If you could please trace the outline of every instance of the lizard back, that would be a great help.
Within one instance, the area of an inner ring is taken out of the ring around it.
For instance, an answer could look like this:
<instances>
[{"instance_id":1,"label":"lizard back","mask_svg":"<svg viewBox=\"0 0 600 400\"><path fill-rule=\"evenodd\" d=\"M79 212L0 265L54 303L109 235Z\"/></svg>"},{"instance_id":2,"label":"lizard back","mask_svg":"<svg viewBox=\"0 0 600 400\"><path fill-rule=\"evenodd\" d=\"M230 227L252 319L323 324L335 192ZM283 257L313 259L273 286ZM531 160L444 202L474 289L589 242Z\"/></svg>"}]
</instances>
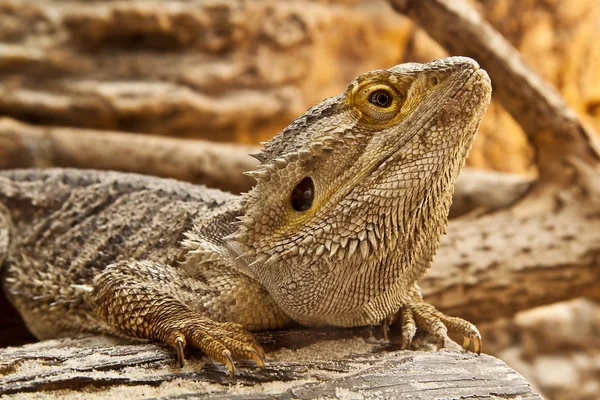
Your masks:
<instances>
[{"instance_id":1,"label":"lizard back","mask_svg":"<svg viewBox=\"0 0 600 400\"><path fill-rule=\"evenodd\" d=\"M48 307L46 298L54 298L53 307L85 308L84 292L73 289L70 285L88 285L101 269L115 262L139 258L174 263L181 254L180 242L185 231L211 213L217 211L236 196L201 186L171 180L126 173L86 170L62 169L18 170L0 171L0 259L5 291L13 302L18 299L10 294L27 293L29 298L40 299L38 307Z\"/></svg>"}]
</instances>

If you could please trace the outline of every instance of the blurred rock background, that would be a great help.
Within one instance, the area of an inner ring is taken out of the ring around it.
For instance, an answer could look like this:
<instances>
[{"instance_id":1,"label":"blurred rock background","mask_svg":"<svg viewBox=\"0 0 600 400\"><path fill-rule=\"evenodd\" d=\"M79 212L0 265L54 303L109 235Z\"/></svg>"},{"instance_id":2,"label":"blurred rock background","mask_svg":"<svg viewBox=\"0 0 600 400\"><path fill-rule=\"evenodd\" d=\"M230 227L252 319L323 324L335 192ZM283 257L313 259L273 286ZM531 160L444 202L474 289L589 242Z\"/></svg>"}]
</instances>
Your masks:
<instances>
[{"instance_id":1,"label":"blurred rock background","mask_svg":"<svg viewBox=\"0 0 600 400\"><path fill-rule=\"evenodd\" d=\"M334 0L327 1L225 0L116 1L0 0L0 130L24 130L67 127L249 144L267 140L313 104L344 89L348 82L359 73L408 61L426 61L446 55L443 49L409 20L393 12L384 1ZM526 61L543 77L552 83L585 121L600 131L600 0L561 1L557 0L482 0L469 2L521 52ZM523 374L546 399L597 399L600 388L600 306L591 300L580 299L524 312L515 317L482 326L486 351L499 357ZM517 123L497 104L491 104L467 165L474 167L535 176L532 153ZM26 124L12 124L13 119Z\"/></svg>"}]
</instances>

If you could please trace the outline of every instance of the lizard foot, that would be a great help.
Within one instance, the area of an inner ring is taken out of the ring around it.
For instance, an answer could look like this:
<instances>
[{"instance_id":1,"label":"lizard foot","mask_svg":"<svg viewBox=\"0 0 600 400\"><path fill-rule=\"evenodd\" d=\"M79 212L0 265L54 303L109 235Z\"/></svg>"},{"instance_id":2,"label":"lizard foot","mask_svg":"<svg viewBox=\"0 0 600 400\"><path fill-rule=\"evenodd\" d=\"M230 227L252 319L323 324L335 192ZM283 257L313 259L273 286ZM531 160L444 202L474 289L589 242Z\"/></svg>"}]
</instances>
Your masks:
<instances>
[{"instance_id":1,"label":"lizard foot","mask_svg":"<svg viewBox=\"0 0 600 400\"><path fill-rule=\"evenodd\" d=\"M405 305L400 312L402 317L402 349L407 349L410 345L416 333L417 327L426 331L435 338L442 348L448 338L448 331L456 333L462 334L463 338L463 348L466 350L471 350L477 354L481 354L482 344L481 335L475 326L469 322L460 318L447 316L431 305L421 301Z\"/></svg>"},{"instance_id":2,"label":"lizard foot","mask_svg":"<svg viewBox=\"0 0 600 400\"><path fill-rule=\"evenodd\" d=\"M119 333L139 338L159 340L175 349L179 363L182 367L185 361L184 350L187 345L200 349L208 356L226 365L230 375L235 376L234 359L244 359L253 360L260 368L264 367L264 352L251 335L238 324L231 322L222 323L214 321L193 310L178 299L170 295L169 291L185 293L192 290L194 281L180 269L168 265L146 261L128 261L109 265L95 277L88 302L98 317Z\"/></svg>"},{"instance_id":3,"label":"lizard foot","mask_svg":"<svg viewBox=\"0 0 600 400\"><path fill-rule=\"evenodd\" d=\"M259 344L255 342L253 336L236 323L220 323L201 317L176 323L177 327L171 328L163 341L175 349L179 363L183 367L185 359L184 350L187 344L200 349L208 356L226 365L229 375L234 378L236 370L233 359L244 359L253 360L260 368L264 368L265 355Z\"/></svg>"}]
</instances>

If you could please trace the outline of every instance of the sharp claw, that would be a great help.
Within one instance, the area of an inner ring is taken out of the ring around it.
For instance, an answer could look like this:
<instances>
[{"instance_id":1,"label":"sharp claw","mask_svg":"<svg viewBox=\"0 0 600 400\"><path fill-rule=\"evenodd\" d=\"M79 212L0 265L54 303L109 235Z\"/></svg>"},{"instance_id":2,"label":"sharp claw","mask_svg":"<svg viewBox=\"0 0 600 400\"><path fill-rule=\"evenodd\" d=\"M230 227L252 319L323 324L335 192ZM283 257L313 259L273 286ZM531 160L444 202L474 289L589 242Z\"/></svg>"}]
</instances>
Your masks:
<instances>
[{"instance_id":1,"label":"sharp claw","mask_svg":"<svg viewBox=\"0 0 600 400\"><path fill-rule=\"evenodd\" d=\"M410 346L414 337L412 330L410 331L403 332L402 337L402 342L401 349L403 350L407 350Z\"/></svg>"},{"instance_id":2,"label":"sharp claw","mask_svg":"<svg viewBox=\"0 0 600 400\"><path fill-rule=\"evenodd\" d=\"M251 346L254 351L256 351L256 352L263 362L263 364L266 357L264 352L261 346L255 343L252 343Z\"/></svg>"},{"instance_id":3,"label":"sharp claw","mask_svg":"<svg viewBox=\"0 0 600 400\"><path fill-rule=\"evenodd\" d=\"M480 337L476 337L474 340L474 342L473 351L479 355L481 354L482 346L482 342Z\"/></svg>"},{"instance_id":4,"label":"sharp claw","mask_svg":"<svg viewBox=\"0 0 600 400\"><path fill-rule=\"evenodd\" d=\"M410 337L410 333L403 333L402 338L401 350L406 350L409 348L412 341L412 337Z\"/></svg>"},{"instance_id":5,"label":"sharp claw","mask_svg":"<svg viewBox=\"0 0 600 400\"><path fill-rule=\"evenodd\" d=\"M176 349L179 366L182 368L184 367L185 357L184 353L185 341L182 337L178 337L176 340L176 344L177 348Z\"/></svg>"},{"instance_id":6,"label":"sharp claw","mask_svg":"<svg viewBox=\"0 0 600 400\"><path fill-rule=\"evenodd\" d=\"M264 369L265 365L264 366L264 361L256 350L252 348L248 348L248 350L250 353L251 359L260 367L258 368Z\"/></svg>"},{"instance_id":7,"label":"sharp claw","mask_svg":"<svg viewBox=\"0 0 600 400\"><path fill-rule=\"evenodd\" d=\"M228 370L229 374L231 378L234 378L236 373L236 369L230 352L227 350L223 350L222 354L224 358L224 362Z\"/></svg>"},{"instance_id":8,"label":"sharp claw","mask_svg":"<svg viewBox=\"0 0 600 400\"><path fill-rule=\"evenodd\" d=\"M463 340L463 342L462 346L464 350L469 351L469 350L471 346L471 339L469 337L465 336Z\"/></svg>"}]
</instances>

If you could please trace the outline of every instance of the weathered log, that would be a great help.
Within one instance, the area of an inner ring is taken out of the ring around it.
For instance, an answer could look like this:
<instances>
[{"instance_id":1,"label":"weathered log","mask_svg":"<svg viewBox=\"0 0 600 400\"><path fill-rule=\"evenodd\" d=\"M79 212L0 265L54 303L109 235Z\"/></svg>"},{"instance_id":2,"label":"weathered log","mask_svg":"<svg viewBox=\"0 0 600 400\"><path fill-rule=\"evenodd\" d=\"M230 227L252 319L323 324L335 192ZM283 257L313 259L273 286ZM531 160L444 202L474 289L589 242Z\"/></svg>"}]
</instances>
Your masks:
<instances>
[{"instance_id":1,"label":"weathered log","mask_svg":"<svg viewBox=\"0 0 600 400\"><path fill-rule=\"evenodd\" d=\"M490 356L449 350L436 352L414 351L391 351L380 341L354 336L367 331L358 332L347 329L328 332L292 331L260 335L259 340L267 347L280 348L267 353L268 363L264 371L247 362L239 363L237 378L232 381L227 375L224 366L201 359L196 355L189 356L185 368L179 368L170 349L151 343L118 343L97 337L48 341L16 348L0 349L0 395L7 399L12 394L20 393L21 398L36 398L41 395L60 397L64 399L85 397L146 398L176 399L189 397L219 399L301 399L324 398L340 399L371 398L395 398L430 399L467 397L473 399L540 399L521 376L501 361Z\"/></svg>"},{"instance_id":2,"label":"weathered log","mask_svg":"<svg viewBox=\"0 0 600 400\"><path fill-rule=\"evenodd\" d=\"M520 175L491 171L464 168L459 177L456 183L449 218L455 218L471 212L475 212L479 215L495 211L504 208L509 207L523 197L535 180L532 178Z\"/></svg>"},{"instance_id":3,"label":"weathered log","mask_svg":"<svg viewBox=\"0 0 600 400\"><path fill-rule=\"evenodd\" d=\"M459 315L472 321L492 320L502 316L508 316L533 307L583 296L600 298L600 191L598 170L587 167L587 172L582 170L579 174L590 174L591 181L586 183L584 177L572 187L541 195L537 191L514 206L488 214L451 220L448 229L448 235L444 237L431 269L420 283L427 301L454 315Z\"/></svg>"},{"instance_id":4,"label":"weathered log","mask_svg":"<svg viewBox=\"0 0 600 400\"><path fill-rule=\"evenodd\" d=\"M200 183L227 191L240 192L249 189L255 180L241 173L255 168L257 161L247 155L255 151L256 147L198 140L187 140L116 132L54 127L39 127L22 123L9 118L0 118L0 169L15 168L50 167L62 167L85 168L141 173Z\"/></svg>"}]
</instances>

